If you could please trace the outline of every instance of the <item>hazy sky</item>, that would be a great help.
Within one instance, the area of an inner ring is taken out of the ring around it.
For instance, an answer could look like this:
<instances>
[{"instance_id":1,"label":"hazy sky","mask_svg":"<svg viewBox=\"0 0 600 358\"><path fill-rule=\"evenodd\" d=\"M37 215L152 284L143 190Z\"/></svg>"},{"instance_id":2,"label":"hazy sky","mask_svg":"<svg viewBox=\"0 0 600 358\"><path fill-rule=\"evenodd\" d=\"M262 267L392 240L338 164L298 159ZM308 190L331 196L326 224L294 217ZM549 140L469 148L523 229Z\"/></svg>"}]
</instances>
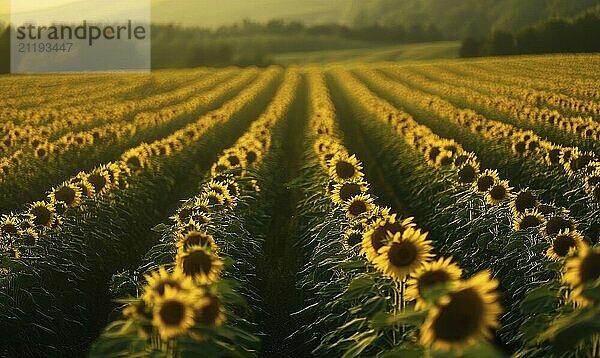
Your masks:
<instances>
[{"instance_id":1,"label":"hazy sky","mask_svg":"<svg viewBox=\"0 0 600 358\"><path fill-rule=\"evenodd\" d=\"M360 1L373 1L371 0L151 0L152 6L152 18L154 22L163 23L167 22L188 25L212 27L237 22L245 18L261 21L266 21L273 18L282 18L290 20L301 20L307 23L332 22L345 22L348 13L354 4ZM62 6L74 3L84 4L87 0L11 0L16 1L27 11L36 10L48 11L50 17L53 13L52 8L67 9ZM0 21L9 22L10 0L0 0ZM80 14L81 6L74 6L74 11ZM128 4L127 0L121 4Z\"/></svg>"}]
</instances>

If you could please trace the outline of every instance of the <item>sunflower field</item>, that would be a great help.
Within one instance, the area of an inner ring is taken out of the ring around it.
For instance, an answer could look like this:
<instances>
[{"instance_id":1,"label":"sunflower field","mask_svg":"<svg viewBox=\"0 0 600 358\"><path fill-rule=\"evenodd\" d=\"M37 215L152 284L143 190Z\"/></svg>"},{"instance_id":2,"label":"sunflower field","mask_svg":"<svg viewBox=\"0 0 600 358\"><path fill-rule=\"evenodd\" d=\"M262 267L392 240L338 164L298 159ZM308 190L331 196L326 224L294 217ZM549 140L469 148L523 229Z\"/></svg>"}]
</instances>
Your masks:
<instances>
[{"instance_id":1,"label":"sunflower field","mask_svg":"<svg viewBox=\"0 0 600 358\"><path fill-rule=\"evenodd\" d=\"M156 71L149 74L79 74L0 77L0 312L0 356L13 357L490 357L600 357L600 55L549 55L428 62L290 66L207 68Z\"/></svg>"}]
</instances>

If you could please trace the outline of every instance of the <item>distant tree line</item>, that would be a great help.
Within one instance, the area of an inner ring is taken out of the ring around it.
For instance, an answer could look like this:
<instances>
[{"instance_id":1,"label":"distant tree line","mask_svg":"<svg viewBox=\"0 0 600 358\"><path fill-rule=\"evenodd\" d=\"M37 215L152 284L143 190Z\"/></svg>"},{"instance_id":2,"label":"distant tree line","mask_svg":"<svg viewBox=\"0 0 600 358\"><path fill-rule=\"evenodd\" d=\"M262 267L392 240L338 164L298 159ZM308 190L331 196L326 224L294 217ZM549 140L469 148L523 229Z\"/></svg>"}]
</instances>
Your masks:
<instances>
[{"instance_id":1,"label":"distant tree line","mask_svg":"<svg viewBox=\"0 0 600 358\"><path fill-rule=\"evenodd\" d=\"M406 27L394 25L386 26L372 25L355 28L337 24L328 24L309 26L297 21L273 20L263 23L246 20L239 23L212 29L196 27L184 27L173 25L152 25L152 68L181 68L203 66L252 65L265 66L272 63L268 55L285 52L298 52L369 46L374 43L389 44L434 41L444 39L440 31L434 26L411 25ZM10 45L9 32L6 26L2 26L0 44L0 73L10 72Z\"/></svg>"},{"instance_id":2,"label":"distant tree line","mask_svg":"<svg viewBox=\"0 0 600 358\"><path fill-rule=\"evenodd\" d=\"M600 14L596 12L591 12L573 19L551 19L534 26L528 27L515 33L504 31L494 31L489 37L481 39L471 37L464 40L460 50L460 57L471 57L495 55L505 55L551 53L600 52Z\"/></svg>"}]
</instances>

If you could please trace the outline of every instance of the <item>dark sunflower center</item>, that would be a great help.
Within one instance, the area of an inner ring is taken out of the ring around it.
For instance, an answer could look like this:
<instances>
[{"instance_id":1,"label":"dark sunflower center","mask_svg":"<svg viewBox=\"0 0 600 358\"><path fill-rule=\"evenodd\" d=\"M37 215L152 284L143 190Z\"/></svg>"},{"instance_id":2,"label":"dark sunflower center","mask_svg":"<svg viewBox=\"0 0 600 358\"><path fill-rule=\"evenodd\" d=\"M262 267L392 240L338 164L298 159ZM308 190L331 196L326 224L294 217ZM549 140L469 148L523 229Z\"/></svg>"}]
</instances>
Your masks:
<instances>
[{"instance_id":1,"label":"dark sunflower center","mask_svg":"<svg viewBox=\"0 0 600 358\"><path fill-rule=\"evenodd\" d=\"M179 301L175 300L166 300L162 305L159 311L159 315L161 319L166 325L173 326L178 326L183 320L185 311L185 307L183 303Z\"/></svg>"},{"instance_id":2,"label":"dark sunflower center","mask_svg":"<svg viewBox=\"0 0 600 358\"><path fill-rule=\"evenodd\" d=\"M517 211L521 213L525 212L526 209L531 209L535 207L537 203L537 199L536 198L531 192L526 191L524 192L519 193L515 199L515 207Z\"/></svg>"},{"instance_id":3,"label":"dark sunflower center","mask_svg":"<svg viewBox=\"0 0 600 358\"><path fill-rule=\"evenodd\" d=\"M89 174L88 180L92 185L97 193L98 192L99 192L106 186L107 182L106 178L102 175L95 173L90 175Z\"/></svg>"},{"instance_id":4,"label":"dark sunflower center","mask_svg":"<svg viewBox=\"0 0 600 358\"><path fill-rule=\"evenodd\" d=\"M362 241L362 236L360 232L355 232L357 231L353 232L347 236L346 242L348 245L348 246L352 247L356 245Z\"/></svg>"},{"instance_id":5,"label":"dark sunflower center","mask_svg":"<svg viewBox=\"0 0 600 358\"><path fill-rule=\"evenodd\" d=\"M353 164L345 161L339 161L336 165L335 169L336 173L339 177L343 179L347 179L352 178L355 174L355 168Z\"/></svg>"},{"instance_id":6,"label":"dark sunflower center","mask_svg":"<svg viewBox=\"0 0 600 358\"><path fill-rule=\"evenodd\" d=\"M345 201L353 197L362 193L361 187L359 184L353 183L346 183L341 186L339 193L340 197L343 201Z\"/></svg>"},{"instance_id":7,"label":"dark sunflower center","mask_svg":"<svg viewBox=\"0 0 600 358\"><path fill-rule=\"evenodd\" d=\"M411 242L393 242L388 253L388 257L391 264L397 267L404 267L409 266L414 263L417 258L418 251L415 245Z\"/></svg>"},{"instance_id":8,"label":"dark sunflower center","mask_svg":"<svg viewBox=\"0 0 600 358\"><path fill-rule=\"evenodd\" d=\"M223 195L225 194L223 189L219 186L213 186L209 189L219 194Z\"/></svg>"},{"instance_id":9,"label":"dark sunflower center","mask_svg":"<svg viewBox=\"0 0 600 358\"><path fill-rule=\"evenodd\" d=\"M213 325L215 324L219 316L221 305L219 298L213 295L211 295L208 297L210 301L208 305L204 306L201 310L201 315L200 313L199 321L204 324Z\"/></svg>"},{"instance_id":10,"label":"dark sunflower center","mask_svg":"<svg viewBox=\"0 0 600 358\"><path fill-rule=\"evenodd\" d=\"M24 235L22 239L24 245L31 246L35 245L36 241L36 237L33 235L29 233L28 233Z\"/></svg>"},{"instance_id":11,"label":"dark sunflower center","mask_svg":"<svg viewBox=\"0 0 600 358\"><path fill-rule=\"evenodd\" d=\"M558 235L554 240L552 246L553 250L557 255L561 257L565 257L568 253L571 248L575 248L576 244L575 240L569 235Z\"/></svg>"},{"instance_id":12,"label":"dark sunflower center","mask_svg":"<svg viewBox=\"0 0 600 358\"><path fill-rule=\"evenodd\" d=\"M572 155L572 151L571 150L567 150L563 152L562 155L563 160L565 161L570 159Z\"/></svg>"},{"instance_id":13,"label":"dark sunflower center","mask_svg":"<svg viewBox=\"0 0 600 358\"><path fill-rule=\"evenodd\" d=\"M195 251L188 254L183 260L183 271L186 275L191 276L198 274L208 274L212 266L212 258L208 254L203 251Z\"/></svg>"},{"instance_id":14,"label":"dark sunflower center","mask_svg":"<svg viewBox=\"0 0 600 358\"><path fill-rule=\"evenodd\" d=\"M47 226L50 222L52 218L52 212L47 208L43 206L39 206L31 209L30 213L34 216L33 220L36 225L38 225Z\"/></svg>"},{"instance_id":15,"label":"dark sunflower center","mask_svg":"<svg viewBox=\"0 0 600 358\"><path fill-rule=\"evenodd\" d=\"M532 228L539 226L541 222L539 218L533 215L525 215L520 222L519 228L522 230Z\"/></svg>"},{"instance_id":16,"label":"dark sunflower center","mask_svg":"<svg viewBox=\"0 0 600 358\"><path fill-rule=\"evenodd\" d=\"M7 223L3 225L2 224L1 230L9 234L16 234L18 231L17 226L12 223Z\"/></svg>"},{"instance_id":17,"label":"dark sunflower center","mask_svg":"<svg viewBox=\"0 0 600 358\"><path fill-rule=\"evenodd\" d=\"M181 221L184 221L188 219L191 214L191 209L189 208L183 208L179 210L178 216Z\"/></svg>"},{"instance_id":18,"label":"dark sunflower center","mask_svg":"<svg viewBox=\"0 0 600 358\"><path fill-rule=\"evenodd\" d=\"M515 143L514 147L516 152L519 154L521 154L525 153L527 146L526 142L524 141L520 141L516 143Z\"/></svg>"},{"instance_id":19,"label":"dark sunflower center","mask_svg":"<svg viewBox=\"0 0 600 358\"><path fill-rule=\"evenodd\" d=\"M228 185L227 188L231 196L235 196L234 197L238 195L238 191L236 185L232 183Z\"/></svg>"},{"instance_id":20,"label":"dark sunflower center","mask_svg":"<svg viewBox=\"0 0 600 358\"><path fill-rule=\"evenodd\" d=\"M434 161L441 152L441 150L437 147L432 147L429 152L428 157L430 160Z\"/></svg>"},{"instance_id":21,"label":"dark sunflower center","mask_svg":"<svg viewBox=\"0 0 600 358\"><path fill-rule=\"evenodd\" d=\"M505 198L506 198L507 192L506 188L502 185L496 185L492 187L490 191L490 195L493 199L497 200L501 200Z\"/></svg>"},{"instance_id":22,"label":"dark sunflower center","mask_svg":"<svg viewBox=\"0 0 600 358\"><path fill-rule=\"evenodd\" d=\"M44 157L46 154L47 153L45 149L41 148L39 148L38 147L37 152L38 157Z\"/></svg>"},{"instance_id":23,"label":"dark sunflower center","mask_svg":"<svg viewBox=\"0 0 600 358\"><path fill-rule=\"evenodd\" d=\"M188 234L187 234L185 238L184 239L184 248L187 249L192 246L204 246L208 245L210 241L208 236L199 232L192 232Z\"/></svg>"},{"instance_id":24,"label":"dark sunflower center","mask_svg":"<svg viewBox=\"0 0 600 358\"><path fill-rule=\"evenodd\" d=\"M438 339L450 342L462 342L476 335L480 330L484 323L484 303L481 297L476 291L471 288L467 288L450 294L451 299L449 304L442 307L437 318L435 320L432 328L435 336Z\"/></svg>"},{"instance_id":25,"label":"dark sunflower center","mask_svg":"<svg viewBox=\"0 0 600 358\"><path fill-rule=\"evenodd\" d=\"M211 205L217 205L221 204L221 200L215 195L210 195L206 198L210 206Z\"/></svg>"},{"instance_id":26,"label":"dark sunflower center","mask_svg":"<svg viewBox=\"0 0 600 358\"><path fill-rule=\"evenodd\" d=\"M593 252L589 252L583 259L580 266L580 277L582 282L586 283L594 281L600 278L600 253Z\"/></svg>"},{"instance_id":27,"label":"dark sunflower center","mask_svg":"<svg viewBox=\"0 0 600 358\"><path fill-rule=\"evenodd\" d=\"M367 211L367 203L361 200L357 200L353 202L349 206L348 210L352 215L357 216Z\"/></svg>"},{"instance_id":28,"label":"dark sunflower center","mask_svg":"<svg viewBox=\"0 0 600 358\"><path fill-rule=\"evenodd\" d=\"M227 160L228 160L231 166L236 166L240 164L240 160L237 156L233 155L229 156L228 156Z\"/></svg>"},{"instance_id":29,"label":"dark sunflower center","mask_svg":"<svg viewBox=\"0 0 600 358\"><path fill-rule=\"evenodd\" d=\"M422 296L424 290L434 287L436 285L444 283L450 281L450 275L446 271L442 270L435 270L431 271L428 271L424 273L418 278L417 283L417 287L420 295Z\"/></svg>"},{"instance_id":30,"label":"dark sunflower center","mask_svg":"<svg viewBox=\"0 0 600 358\"><path fill-rule=\"evenodd\" d=\"M55 198L57 201L61 201L69 205L73 203L76 197L76 193L74 189L70 187L66 186L64 186L60 188L55 192Z\"/></svg>"},{"instance_id":31,"label":"dark sunflower center","mask_svg":"<svg viewBox=\"0 0 600 358\"><path fill-rule=\"evenodd\" d=\"M573 230L574 228L572 223L568 220L561 217L555 217L557 216L549 218L546 224L546 233L549 235L554 235L559 233L559 231L569 229L569 230Z\"/></svg>"},{"instance_id":32,"label":"dark sunflower center","mask_svg":"<svg viewBox=\"0 0 600 358\"><path fill-rule=\"evenodd\" d=\"M484 192L486 191L493 186L494 182L494 178L492 176L487 175L480 177L477 181L477 187L480 192Z\"/></svg>"},{"instance_id":33,"label":"dark sunflower center","mask_svg":"<svg viewBox=\"0 0 600 358\"><path fill-rule=\"evenodd\" d=\"M329 153L325 155L324 158L326 162L328 162L333 158L334 154L333 153Z\"/></svg>"},{"instance_id":34,"label":"dark sunflower center","mask_svg":"<svg viewBox=\"0 0 600 358\"><path fill-rule=\"evenodd\" d=\"M459 167L465 163L466 163L469 158L469 156L464 154L457 156L454 162L454 164L458 167Z\"/></svg>"},{"instance_id":35,"label":"dark sunflower center","mask_svg":"<svg viewBox=\"0 0 600 358\"><path fill-rule=\"evenodd\" d=\"M440 165L444 166L448 166L448 165L452 164L452 157L448 155L444 155L440 161Z\"/></svg>"},{"instance_id":36,"label":"dark sunflower center","mask_svg":"<svg viewBox=\"0 0 600 358\"><path fill-rule=\"evenodd\" d=\"M248 151L246 154L246 161L250 164L254 163L257 159L258 157L256 153L257 152L252 151Z\"/></svg>"},{"instance_id":37,"label":"dark sunflower center","mask_svg":"<svg viewBox=\"0 0 600 358\"><path fill-rule=\"evenodd\" d=\"M548 153L548 158L551 164L558 164L560 161L560 149L551 149Z\"/></svg>"},{"instance_id":38,"label":"dark sunflower center","mask_svg":"<svg viewBox=\"0 0 600 358\"><path fill-rule=\"evenodd\" d=\"M471 183L475 180L477 176L477 172L475 168L471 165L465 165L465 166L461 168L458 172L459 181L462 183Z\"/></svg>"}]
</instances>

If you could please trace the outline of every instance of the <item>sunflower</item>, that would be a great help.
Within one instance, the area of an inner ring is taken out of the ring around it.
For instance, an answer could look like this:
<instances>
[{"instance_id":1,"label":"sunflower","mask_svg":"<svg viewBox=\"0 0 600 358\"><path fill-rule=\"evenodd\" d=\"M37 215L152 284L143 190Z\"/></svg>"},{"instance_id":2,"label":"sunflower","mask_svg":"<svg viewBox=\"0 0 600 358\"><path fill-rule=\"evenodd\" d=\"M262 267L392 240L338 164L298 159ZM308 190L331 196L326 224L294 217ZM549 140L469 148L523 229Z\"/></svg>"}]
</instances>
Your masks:
<instances>
[{"instance_id":1,"label":"sunflower","mask_svg":"<svg viewBox=\"0 0 600 358\"><path fill-rule=\"evenodd\" d=\"M81 195L83 197L90 197L94 195L95 193L94 187L87 179L87 175L84 173L80 173L79 175L69 181L70 184L74 184L75 185L80 189Z\"/></svg>"},{"instance_id":2,"label":"sunflower","mask_svg":"<svg viewBox=\"0 0 600 358\"><path fill-rule=\"evenodd\" d=\"M110 179L107 170L94 169L87 177L87 181L92 185L94 189L94 193L101 195L107 192L109 188Z\"/></svg>"},{"instance_id":3,"label":"sunflower","mask_svg":"<svg viewBox=\"0 0 600 358\"><path fill-rule=\"evenodd\" d=\"M218 277L223 267L223 263L213 251L206 247L198 246L192 246L186 251L179 250L176 257L176 265L177 269L187 276L193 277L201 284L213 283Z\"/></svg>"},{"instance_id":4,"label":"sunflower","mask_svg":"<svg viewBox=\"0 0 600 358\"><path fill-rule=\"evenodd\" d=\"M339 183L348 180L360 180L365 175L361 172L362 168L360 163L357 158L353 155L349 156L344 153L336 153L329 163L330 169L330 175L335 181Z\"/></svg>"},{"instance_id":5,"label":"sunflower","mask_svg":"<svg viewBox=\"0 0 600 358\"><path fill-rule=\"evenodd\" d=\"M56 215L53 204L42 201L38 201L31 204L28 214L31 218L35 226L52 227L56 219Z\"/></svg>"},{"instance_id":6,"label":"sunflower","mask_svg":"<svg viewBox=\"0 0 600 358\"><path fill-rule=\"evenodd\" d=\"M3 215L0 221L0 234L4 235L13 236L17 235L21 232L20 225L20 221L17 216L10 214L12 215Z\"/></svg>"},{"instance_id":7,"label":"sunflower","mask_svg":"<svg viewBox=\"0 0 600 358\"><path fill-rule=\"evenodd\" d=\"M25 230L20 234L18 239L19 243L25 246L34 246L37 242L39 235L33 228L29 228Z\"/></svg>"},{"instance_id":8,"label":"sunflower","mask_svg":"<svg viewBox=\"0 0 600 358\"><path fill-rule=\"evenodd\" d=\"M473 184L474 190L479 193L485 193L499 180L498 175L496 170L492 170L486 169L477 179Z\"/></svg>"},{"instance_id":9,"label":"sunflower","mask_svg":"<svg viewBox=\"0 0 600 358\"><path fill-rule=\"evenodd\" d=\"M408 218L400 222L395 213L384 218L378 219L363 235L361 246L361 254L365 254L366 258L372 263L379 254L379 250L388 244L396 234L402 234L406 229L415 225L412 221L412 218Z\"/></svg>"},{"instance_id":10,"label":"sunflower","mask_svg":"<svg viewBox=\"0 0 600 358\"><path fill-rule=\"evenodd\" d=\"M348 218L353 219L362 214L371 211L375 206L373 203L373 199L367 194L360 194L362 195L355 196L348 200L345 207L346 214Z\"/></svg>"},{"instance_id":11,"label":"sunflower","mask_svg":"<svg viewBox=\"0 0 600 358\"><path fill-rule=\"evenodd\" d=\"M334 184L333 192L331 196L334 203L341 205L355 196L360 195L364 193L368 190L368 184L363 181L346 181L346 182Z\"/></svg>"},{"instance_id":12,"label":"sunflower","mask_svg":"<svg viewBox=\"0 0 600 358\"><path fill-rule=\"evenodd\" d=\"M452 258L439 258L437 261L427 262L413 273L411 278L407 281L406 301L417 300L415 308L417 311L426 307L428 290L440 285L445 284L448 288L453 289L455 285L459 280L462 274L462 271L459 266L451 262Z\"/></svg>"},{"instance_id":13,"label":"sunflower","mask_svg":"<svg viewBox=\"0 0 600 358\"><path fill-rule=\"evenodd\" d=\"M509 182L505 180L498 180L490 188L486 194L486 201L491 205L499 205L502 201L511 197L512 195L511 193L512 187L509 187Z\"/></svg>"},{"instance_id":14,"label":"sunflower","mask_svg":"<svg viewBox=\"0 0 600 358\"><path fill-rule=\"evenodd\" d=\"M482 271L466 281L459 283L455 289L440 300L440 304L429 311L428 316L421 329L421 341L423 345L445 350L455 349L459 350L474 343L482 336L487 337L491 335L489 329L499 327L498 317L501 312L501 307L498 302L499 296L495 290L498 285L497 280L493 279L488 271Z\"/></svg>"},{"instance_id":15,"label":"sunflower","mask_svg":"<svg viewBox=\"0 0 600 358\"><path fill-rule=\"evenodd\" d=\"M527 209L524 213L519 215L515 217L514 222L514 228L516 231L525 230L538 227L545 223L545 219L541 213L535 209L531 210Z\"/></svg>"},{"instance_id":16,"label":"sunflower","mask_svg":"<svg viewBox=\"0 0 600 358\"><path fill-rule=\"evenodd\" d=\"M187 205L184 206L179 208L178 208L175 215L171 217L170 218L175 221L177 225L183 225L188 222L191 217L192 212L192 208Z\"/></svg>"},{"instance_id":17,"label":"sunflower","mask_svg":"<svg viewBox=\"0 0 600 358\"><path fill-rule=\"evenodd\" d=\"M390 215L391 209L388 207L383 207L376 205L371 211L370 210L364 218L358 218L364 228L368 228L372 226L376 221L380 219L384 219L388 218L391 214ZM409 221L413 219L411 218Z\"/></svg>"},{"instance_id":18,"label":"sunflower","mask_svg":"<svg viewBox=\"0 0 600 358\"><path fill-rule=\"evenodd\" d=\"M584 244L583 236L578 232L574 230L569 230L567 229L558 233L552 240L550 248L547 250L546 255L550 258L554 260L559 260L564 258L576 251L580 249Z\"/></svg>"},{"instance_id":19,"label":"sunflower","mask_svg":"<svg viewBox=\"0 0 600 358\"><path fill-rule=\"evenodd\" d=\"M187 333L188 329L192 327L195 323L195 312L209 302L200 296L184 291L180 291L167 286L164 291L164 295L154 303L152 324L157 328L161 337L166 340Z\"/></svg>"},{"instance_id":20,"label":"sunflower","mask_svg":"<svg viewBox=\"0 0 600 358\"><path fill-rule=\"evenodd\" d=\"M561 159L561 149L556 147L553 147L548 149L544 159L548 165L557 165L560 163Z\"/></svg>"},{"instance_id":21,"label":"sunflower","mask_svg":"<svg viewBox=\"0 0 600 358\"><path fill-rule=\"evenodd\" d=\"M463 152L455 157L454 161L454 165L456 168L460 168L465 164L468 162L473 161L477 162L477 159L475 154L471 152Z\"/></svg>"},{"instance_id":22,"label":"sunflower","mask_svg":"<svg viewBox=\"0 0 600 358\"><path fill-rule=\"evenodd\" d=\"M54 203L59 202L63 203L68 207L73 207L77 205L81 202L81 198L82 194L81 192L81 188L74 184L65 183L60 186L53 189L49 196L51 202Z\"/></svg>"},{"instance_id":23,"label":"sunflower","mask_svg":"<svg viewBox=\"0 0 600 358\"><path fill-rule=\"evenodd\" d=\"M458 179L459 183L464 184L470 184L476 181L478 177L480 168L479 163L475 160L469 160L459 166L457 171Z\"/></svg>"},{"instance_id":24,"label":"sunflower","mask_svg":"<svg viewBox=\"0 0 600 358\"><path fill-rule=\"evenodd\" d=\"M402 233L396 233L392 238L390 243L379 250L379 255L373 261L375 268L385 275L390 277L397 281L402 281L409 275L413 274L415 270L419 268L434 255L429 252L432 250L431 241L426 240L427 233L423 233L418 229L408 228Z\"/></svg>"},{"instance_id":25,"label":"sunflower","mask_svg":"<svg viewBox=\"0 0 600 358\"><path fill-rule=\"evenodd\" d=\"M573 231L575 228L575 224L570 218L566 218L561 216L553 216L548 218L543 228L542 233L547 237L558 234L561 231L568 230Z\"/></svg>"},{"instance_id":26,"label":"sunflower","mask_svg":"<svg viewBox=\"0 0 600 358\"><path fill-rule=\"evenodd\" d=\"M179 251L186 252L190 247L194 246L198 246L207 247L210 249L215 250L217 249L217 245L212 235L206 233L202 231L197 230L193 230L187 232L183 235L178 236L177 247Z\"/></svg>"},{"instance_id":27,"label":"sunflower","mask_svg":"<svg viewBox=\"0 0 600 358\"><path fill-rule=\"evenodd\" d=\"M197 312L197 322L204 325L215 326L221 326L225 319L225 314L224 307L220 298L216 295L212 293L208 293L203 296L203 299L207 300L207 304L203 305Z\"/></svg>"},{"instance_id":28,"label":"sunflower","mask_svg":"<svg viewBox=\"0 0 600 358\"><path fill-rule=\"evenodd\" d=\"M586 305L593 302L591 298L585 297L583 295L583 290L586 284L594 282L600 278L600 247L590 248L584 244L579 250L579 254L567 260L565 265L562 279L563 283L570 287L572 290L570 297L571 301L579 305Z\"/></svg>"},{"instance_id":29,"label":"sunflower","mask_svg":"<svg viewBox=\"0 0 600 358\"><path fill-rule=\"evenodd\" d=\"M343 237L343 241L344 247L348 249L352 249L356 247L359 243L361 243L363 235L362 232L351 228L346 230Z\"/></svg>"},{"instance_id":30,"label":"sunflower","mask_svg":"<svg viewBox=\"0 0 600 358\"><path fill-rule=\"evenodd\" d=\"M213 191L210 190L205 192L200 196L201 201L202 200L206 200L209 206L210 207L226 205L226 199L223 195Z\"/></svg>"},{"instance_id":31,"label":"sunflower","mask_svg":"<svg viewBox=\"0 0 600 358\"><path fill-rule=\"evenodd\" d=\"M531 210L536 208L540 204L537 198L534 193L532 193L528 188L523 190L522 190L514 196L510 203L510 206L515 216L522 214L527 210Z\"/></svg>"},{"instance_id":32,"label":"sunflower","mask_svg":"<svg viewBox=\"0 0 600 358\"><path fill-rule=\"evenodd\" d=\"M158 270L154 271L149 274L145 275L146 283L142 296L142 299L151 307L156 301L164 296L166 287L181 291L190 291L197 289L191 278L184 276L181 272L169 273L163 265Z\"/></svg>"}]
</instances>

